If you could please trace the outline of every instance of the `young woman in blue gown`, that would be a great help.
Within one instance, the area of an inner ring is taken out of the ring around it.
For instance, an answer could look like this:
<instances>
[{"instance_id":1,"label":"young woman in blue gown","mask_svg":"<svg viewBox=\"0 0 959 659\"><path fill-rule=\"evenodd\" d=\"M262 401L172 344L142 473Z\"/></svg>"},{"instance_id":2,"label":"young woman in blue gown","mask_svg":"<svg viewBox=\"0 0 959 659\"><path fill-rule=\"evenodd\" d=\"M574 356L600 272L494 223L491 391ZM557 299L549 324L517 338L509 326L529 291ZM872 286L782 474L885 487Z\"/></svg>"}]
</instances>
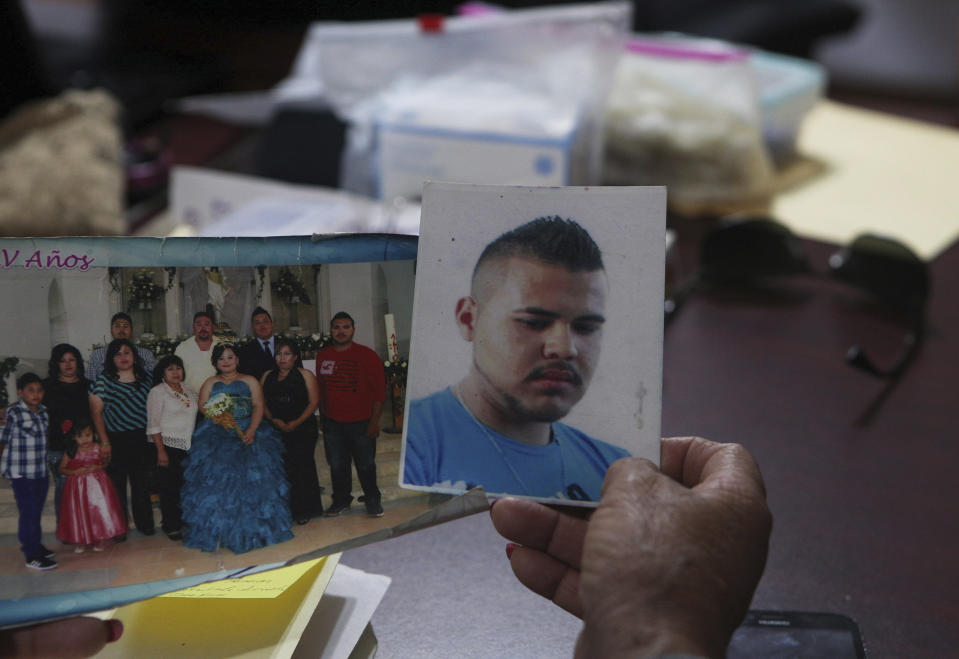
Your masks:
<instances>
[{"instance_id":1,"label":"young woman in blue gown","mask_svg":"<svg viewBox=\"0 0 959 659\"><path fill-rule=\"evenodd\" d=\"M221 394L229 397L231 408L228 414L214 417L207 411L195 430L185 471L181 502L185 524L184 545L209 551L224 547L239 553L292 539L292 520L288 505L289 487L285 475L282 438L270 423L263 423L263 400L260 386L256 379L237 370L238 360L234 347L229 344L217 344L213 346L211 360L218 373L204 382L199 393L199 406L202 411Z\"/></svg>"}]
</instances>

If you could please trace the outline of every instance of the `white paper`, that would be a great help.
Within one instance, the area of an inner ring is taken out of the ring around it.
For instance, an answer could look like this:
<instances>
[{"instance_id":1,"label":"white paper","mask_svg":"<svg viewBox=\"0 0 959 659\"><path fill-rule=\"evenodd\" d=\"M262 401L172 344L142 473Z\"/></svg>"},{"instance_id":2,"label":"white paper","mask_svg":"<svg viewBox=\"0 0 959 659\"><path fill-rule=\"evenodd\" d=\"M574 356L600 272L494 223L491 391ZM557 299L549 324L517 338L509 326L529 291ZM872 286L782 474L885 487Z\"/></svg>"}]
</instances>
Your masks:
<instances>
[{"instance_id":1,"label":"white paper","mask_svg":"<svg viewBox=\"0 0 959 659\"><path fill-rule=\"evenodd\" d=\"M240 175L193 167L177 167L173 170L171 186L171 214L177 226L205 236L268 236L347 232L354 233L394 233L416 235L419 224L419 205L403 202L384 204L342 191L315 186L295 185L252 176Z\"/></svg>"},{"instance_id":2,"label":"white paper","mask_svg":"<svg viewBox=\"0 0 959 659\"><path fill-rule=\"evenodd\" d=\"M391 582L391 578L383 575L372 574L340 564L336 568L333 576L301 638L292 656L296 658L317 657L324 659L336 659L349 657L370 619L382 600Z\"/></svg>"}]
</instances>

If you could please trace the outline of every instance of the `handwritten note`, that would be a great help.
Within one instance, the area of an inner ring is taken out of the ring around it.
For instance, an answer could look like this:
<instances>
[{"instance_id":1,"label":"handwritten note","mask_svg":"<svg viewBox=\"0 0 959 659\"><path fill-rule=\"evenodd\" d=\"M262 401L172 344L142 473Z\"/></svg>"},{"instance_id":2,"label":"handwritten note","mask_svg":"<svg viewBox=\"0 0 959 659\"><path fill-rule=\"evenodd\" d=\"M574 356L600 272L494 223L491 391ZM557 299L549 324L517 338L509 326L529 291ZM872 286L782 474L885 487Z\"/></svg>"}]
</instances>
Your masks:
<instances>
[{"instance_id":1,"label":"handwritten note","mask_svg":"<svg viewBox=\"0 0 959 659\"><path fill-rule=\"evenodd\" d=\"M285 567L269 570L235 578L231 578L203 584L159 596L167 598L214 599L266 599L275 598L282 594L308 572L314 568L318 568L326 559L326 557Z\"/></svg>"},{"instance_id":2,"label":"handwritten note","mask_svg":"<svg viewBox=\"0 0 959 659\"><path fill-rule=\"evenodd\" d=\"M113 615L124 623L125 631L119 641L110 644L97 656L106 659L185 657L208 659L215 657L243 657L247 659L288 659L292 656L328 585L341 554L332 554L324 558L287 567L207 584L176 593L137 602L118 608ZM248 591L243 583L258 584ZM311 656L319 656L315 650Z\"/></svg>"}]
</instances>

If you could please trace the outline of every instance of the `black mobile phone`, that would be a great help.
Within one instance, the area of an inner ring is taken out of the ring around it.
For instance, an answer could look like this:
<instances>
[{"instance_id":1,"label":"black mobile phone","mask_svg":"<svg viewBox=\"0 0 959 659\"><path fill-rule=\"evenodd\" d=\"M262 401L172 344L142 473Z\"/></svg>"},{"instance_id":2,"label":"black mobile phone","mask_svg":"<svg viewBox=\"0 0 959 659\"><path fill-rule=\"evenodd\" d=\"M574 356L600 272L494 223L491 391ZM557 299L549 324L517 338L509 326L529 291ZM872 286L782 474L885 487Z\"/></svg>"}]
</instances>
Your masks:
<instances>
[{"instance_id":1,"label":"black mobile phone","mask_svg":"<svg viewBox=\"0 0 959 659\"><path fill-rule=\"evenodd\" d=\"M751 610L733 636L727 652L727 659L781 658L786 659L865 659L866 655L857 623L851 618L842 614L810 612Z\"/></svg>"}]
</instances>

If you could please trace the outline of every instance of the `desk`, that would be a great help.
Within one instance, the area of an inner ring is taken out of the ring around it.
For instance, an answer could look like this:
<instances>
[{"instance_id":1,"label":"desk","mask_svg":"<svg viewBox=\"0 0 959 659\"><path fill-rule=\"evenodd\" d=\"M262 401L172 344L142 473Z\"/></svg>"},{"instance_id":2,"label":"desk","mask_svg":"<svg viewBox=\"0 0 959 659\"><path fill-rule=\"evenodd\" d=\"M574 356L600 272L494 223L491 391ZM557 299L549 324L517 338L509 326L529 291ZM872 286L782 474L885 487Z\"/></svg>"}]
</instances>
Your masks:
<instances>
[{"instance_id":1,"label":"desk","mask_svg":"<svg viewBox=\"0 0 959 659\"><path fill-rule=\"evenodd\" d=\"M838 611L856 618L875 657L955 656L959 643L959 571L954 564L959 552L959 481L954 475L959 456L954 378L959 368L959 244L954 244L933 262L927 339L899 384L891 388L868 420L861 420L884 392L885 384L842 363L843 352L855 340L870 344L879 359L893 357L903 332L856 304L840 286L810 285L814 296L786 305L768 306L705 297L692 300L666 332L663 426L665 434L697 433L718 440L743 442L762 466L775 519L768 566L753 603L754 608ZM832 247L819 243L805 242L813 262L824 265Z\"/></svg>"}]
</instances>

